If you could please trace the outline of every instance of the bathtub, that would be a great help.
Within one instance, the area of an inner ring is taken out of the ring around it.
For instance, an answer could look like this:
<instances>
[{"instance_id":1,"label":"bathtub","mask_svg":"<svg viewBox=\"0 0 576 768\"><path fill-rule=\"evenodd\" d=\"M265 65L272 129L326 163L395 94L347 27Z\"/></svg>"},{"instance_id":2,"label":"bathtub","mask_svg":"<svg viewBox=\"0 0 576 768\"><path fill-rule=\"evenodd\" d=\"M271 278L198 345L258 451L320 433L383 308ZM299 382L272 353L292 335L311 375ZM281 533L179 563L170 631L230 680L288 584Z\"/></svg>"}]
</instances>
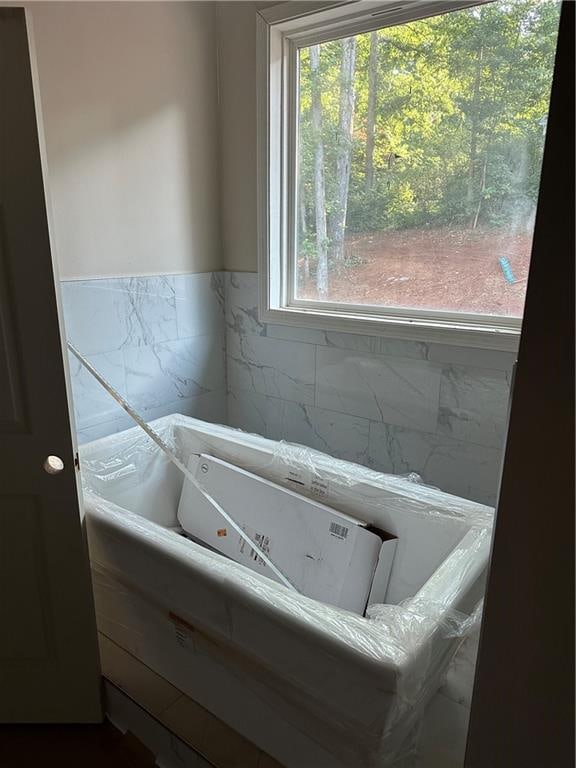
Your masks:
<instances>
[{"instance_id":1,"label":"bathtub","mask_svg":"<svg viewBox=\"0 0 576 768\"><path fill-rule=\"evenodd\" d=\"M366 618L306 598L183 537L176 515L184 477L138 427L83 445L80 454L89 544L99 630L288 768L370 768L401 765L411 747L425 706L441 684L461 641L478 616L489 552L493 510L404 478L375 472L303 447L274 441L175 414L151 423L185 464L192 453L210 454L287 487L296 475L302 492L313 497L321 487L324 503L396 535L398 542L384 604L369 607Z\"/></svg>"}]
</instances>

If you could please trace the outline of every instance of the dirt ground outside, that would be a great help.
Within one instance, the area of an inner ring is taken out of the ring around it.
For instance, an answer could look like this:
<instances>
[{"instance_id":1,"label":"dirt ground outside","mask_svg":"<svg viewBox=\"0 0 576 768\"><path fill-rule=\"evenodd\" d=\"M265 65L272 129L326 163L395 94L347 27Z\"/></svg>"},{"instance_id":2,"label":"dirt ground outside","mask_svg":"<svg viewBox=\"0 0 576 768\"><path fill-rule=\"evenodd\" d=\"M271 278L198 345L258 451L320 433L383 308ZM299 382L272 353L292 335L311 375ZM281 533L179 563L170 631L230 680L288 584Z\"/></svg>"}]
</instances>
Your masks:
<instances>
[{"instance_id":1,"label":"dirt ground outside","mask_svg":"<svg viewBox=\"0 0 576 768\"><path fill-rule=\"evenodd\" d=\"M528 273L532 236L492 230L420 229L349 236L346 241L345 263L339 267L330 269L328 300L348 303L469 312L522 317ZM305 280L303 263L300 259L298 299L317 299L314 273ZM507 260L504 264L499 263L502 256Z\"/></svg>"}]
</instances>

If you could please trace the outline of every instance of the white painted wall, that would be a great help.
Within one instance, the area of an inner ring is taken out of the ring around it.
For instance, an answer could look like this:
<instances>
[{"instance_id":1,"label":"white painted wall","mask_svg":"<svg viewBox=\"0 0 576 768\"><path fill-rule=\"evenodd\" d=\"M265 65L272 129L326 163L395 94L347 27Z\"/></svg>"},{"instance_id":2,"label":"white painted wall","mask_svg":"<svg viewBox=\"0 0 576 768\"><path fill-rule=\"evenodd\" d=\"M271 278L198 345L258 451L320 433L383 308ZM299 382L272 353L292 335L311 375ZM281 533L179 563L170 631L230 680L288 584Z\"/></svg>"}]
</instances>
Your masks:
<instances>
[{"instance_id":1,"label":"white painted wall","mask_svg":"<svg viewBox=\"0 0 576 768\"><path fill-rule=\"evenodd\" d=\"M224 265L228 271L257 271L257 200L256 131L256 11L280 3L274 2L230 1L217 3L217 20L219 52L221 171L222 238Z\"/></svg>"},{"instance_id":2,"label":"white painted wall","mask_svg":"<svg viewBox=\"0 0 576 768\"><path fill-rule=\"evenodd\" d=\"M200 272L221 268L219 205L217 75L215 5L210 3L167 2L125 3L37 3L31 3L36 44L58 262L61 279L182 272Z\"/></svg>"},{"instance_id":3,"label":"white painted wall","mask_svg":"<svg viewBox=\"0 0 576 768\"><path fill-rule=\"evenodd\" d=\"M218 2L219 73L220 103L222 217L222 238L225 269L238 271L257 271L256 132L256 8L261 5L253 2Z\"/></svg>"}]
</instances>

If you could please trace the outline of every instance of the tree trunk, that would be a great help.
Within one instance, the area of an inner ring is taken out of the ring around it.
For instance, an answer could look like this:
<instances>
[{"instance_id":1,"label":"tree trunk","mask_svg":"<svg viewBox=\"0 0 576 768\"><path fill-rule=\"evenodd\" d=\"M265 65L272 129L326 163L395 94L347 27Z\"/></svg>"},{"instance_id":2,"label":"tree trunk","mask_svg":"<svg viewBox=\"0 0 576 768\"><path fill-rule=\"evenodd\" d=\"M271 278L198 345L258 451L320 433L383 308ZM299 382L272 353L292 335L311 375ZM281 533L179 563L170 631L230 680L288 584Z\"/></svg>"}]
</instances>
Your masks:
<instances>
[{"instance_id":1,"label":"tree trunk","mask_svg":"<svg viewBox=\"0 0 576 768\"><path fill-rule=\"evenodd\" d=\"M370 50L368 68L368 94L366 128L365 180L365 188L367 192L371 191L373 187L374 177L374 166L375 126L377 85L378 43L378 35L377 31L373 31L370 36Z\"/></svg>"},{"instance_id":2,"label":"tree trunk","mask_svg":"<svg viewBox=\"0 0 576 768\"><path fill-rule=\"evenodd\" d=\"M319 72L320 60L320 49L318 45L310 46L311 86L311 112L314 147L314 185L317 257L316 279L317 295L319 299L326 299L328 292L328 246L325 199L324 166L324 150L322 132L322 119L321 88Z\"/></svg>"},{"instance_id":3,"label":"tree trunk","mask_svg":"<svg viewBox=\"0 0 576 768\"><path fill-rule=\"evenodd\" d=\"M305 240L308 233L306 204L304 198L302 183L300 186L299 202L300 222L300 238ZM308 250L306 248L304 256L304 272L305 280L308 281L310 276L310 262Z\"/></svg>"},{"instance_id":4,"label":"tree trunk","mask_svg":"<svg viewBox=\"0 0 576 768\"><path fill-rule=\"evenodd\" d=\"M471 208L474 198L474 193L477 157L478 151L478 133L480 121L478 113L482 70L484 54L484 48L481 43L477 53L475 75L473 91L471 119L471 131L469 161L468 184L467 197L468 207Z\"/></svg>"},{"instance_id":5,"label":"tree trunk","mask_svg":"<svg viewBox=\"0 0 576 768\"><path fill-rule=\"evenodd\" d=\"M356 49L356 42L355 37L342 39L342 51L340 77L340 96L339 125L336 167L336 187L334 212L331 218L331 253L333 260L337 263L342 261L344 257L344 241L352 150L352 135L354 108L354 80Z\"/></svg>"},{"instance_id":6,"label":"tree trunk","mask_svg":"<svg viewBox=\"0 0 576 768\"><path fill-rule=\"evenodd\" d=\"M477 227L482 205L483 201L483 196L485 191L486 183L486 177L488 157L488 152L484 159L481 181L479 197L478 203L476 211L473 222L472 229L476 229Z\"/></svg>"}]
</instances>

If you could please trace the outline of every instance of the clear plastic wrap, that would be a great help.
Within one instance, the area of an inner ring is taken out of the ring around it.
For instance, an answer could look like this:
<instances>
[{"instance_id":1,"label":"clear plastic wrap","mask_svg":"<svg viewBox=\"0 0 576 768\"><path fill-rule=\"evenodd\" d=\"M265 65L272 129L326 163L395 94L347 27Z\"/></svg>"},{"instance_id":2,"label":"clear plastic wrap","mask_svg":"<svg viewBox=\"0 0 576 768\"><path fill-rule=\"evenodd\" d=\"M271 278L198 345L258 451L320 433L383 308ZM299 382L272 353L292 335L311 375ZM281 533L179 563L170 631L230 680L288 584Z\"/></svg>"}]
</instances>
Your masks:
<instances>
[{"instance_id":1,"label":"clear plastic wrap","mask_svg":"<svg viewBox=\"0 0 576 768\"><path fill-rule=\"evenodd\" d=\"M306 763L293 745L286 744L277 755L286 765L302 768L324 765L364 767L400 765L414 749L413 737L425 706L442 683L459 644L477 623L490 542L492 515L490 508L449 495L404 478L380 474L308 449L173 415L157 421L155 427L184 463L191 452L207 452L284 485L297 476L304 492L397 535L399 544L385 604L370 606L364 618L297 594L180 536L176 531L176 512L182 481L149 438L133 429L83 447L81 455L92 563L94 567L99 620L125 644L130 623L110 598L110 590L125 590L145 618L135 630L133 651L160 673L173 678L179 674L164 656L156 656L146 642L146 621L158 624L157 636L170 631L170 615L177 616L194 629L194 642L183 665L192 663L192 653L205 660L207 655L228 675L253 692L255 702L288 724L294 734L331 756L331 762ZM222 708L214 713L242 731L242 713ZM244 735L258 742L258 737L245 725ZM209 708L219 709L212 698ZM106 578L116 586L106 587Z\"/></svg>"}]
</instances>

